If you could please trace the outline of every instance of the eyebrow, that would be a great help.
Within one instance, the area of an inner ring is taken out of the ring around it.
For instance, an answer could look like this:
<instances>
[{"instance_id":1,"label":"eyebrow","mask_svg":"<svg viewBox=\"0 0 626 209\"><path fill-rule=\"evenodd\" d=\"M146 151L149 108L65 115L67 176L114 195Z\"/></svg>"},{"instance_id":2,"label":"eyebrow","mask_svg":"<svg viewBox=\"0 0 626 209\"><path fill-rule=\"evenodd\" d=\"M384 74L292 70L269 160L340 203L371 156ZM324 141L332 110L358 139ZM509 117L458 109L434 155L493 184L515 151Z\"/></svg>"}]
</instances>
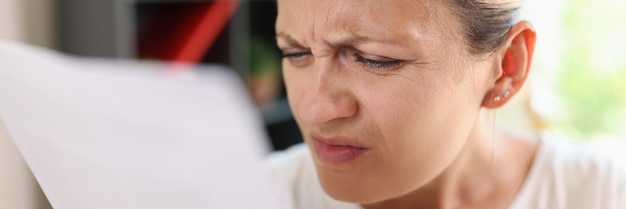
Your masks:
<instances>
[{"instance_id":1,"label":"eyebrow","mask_svg":"<svg viewBox=\"0 0 626 209\"><path fill-rule=\"evenodd\" d=\"M291 35L283 33L278 33L276 37L276 39L283 39L289 46L294 47L302 48L306 48L291 36Z\"/></svg>"},{"instance_id":2,"label":"eyebrow","mask_svg":"<svg viewBox=\"0 0 626 209\"><path fill-rule=\"evenodd\" d=\"M366 36L358 34L351 33L349 35L339 38L328 44L335 47L355 47L362 44L367 43L381 43L393 45L405 45L400 42L393 40L377 40L371 37ZM302 48L306 48L299 42L293 38L290 34L279 32L276 37L276 39L283 39L289 46Z\"/></svg>"}]
</instances>

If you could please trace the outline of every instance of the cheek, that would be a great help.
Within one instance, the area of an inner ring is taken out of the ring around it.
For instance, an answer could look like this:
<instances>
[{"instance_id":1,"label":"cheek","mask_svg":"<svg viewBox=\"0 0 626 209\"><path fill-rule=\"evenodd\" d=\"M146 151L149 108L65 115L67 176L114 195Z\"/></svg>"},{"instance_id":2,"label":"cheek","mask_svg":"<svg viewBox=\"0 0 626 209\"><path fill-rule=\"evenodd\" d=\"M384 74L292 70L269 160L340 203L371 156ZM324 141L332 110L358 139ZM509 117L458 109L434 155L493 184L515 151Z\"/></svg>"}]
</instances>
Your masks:
<instances>
[{"instance_id":1,"label":"cheek","mask_svg":"<svg viewBox=\"0 0 626 209\"><path fill-rule=\"evenodd\" d=\"M410 76L413 80L403 79L393 79L376 86L368 81L368 90L361 93L361 98L367 98L363 102L364 107L372 117L371 119L382 133L388 146L402 148L406 147L423 149L428 145L436 146L432 143L445 144L467 138L470 129L480 108L480 103L482 99L475 83L480 78L470 78L470 71L456 70L442 70L430 72L421 72L420 76L414 75Z\"/></svg>"},{"instance_id":2,"label":"cheek","mask_svg":"<svg viewBox=\"0 0 626 209\"><path fill-rule=\"evenodd\" d=\"M416 80L393 79L388 82L371 85L375 82L368 82L367 91L361 92L359 98L362 98L362 107L371 118L367 119L376 126L383 136L383 142L392 149L408 145L413 142L417 142L426 140L432 136L438 127L443 121L448 111L450 104L445 100L448 88L437 78L432 79L425 78Z\"/></svg>"},{"instance_id":3,"label":"cheek","mask_svg":"<svg viewBox=\"0 0 626 209\"><path fill-rule=\"evenodd\" d=\"M467 100L468 96L457 89L464 89L466 84L461 85L452 83L452 79L440 79L444 76L436 76L408 82L398 80L374 87L370 84L369 90L362 93L362 107L368 114L368 124L382 136L378 141L381 152L381 167L385 168L387 178L380 178L386 180L389 185L402 185L408 190L421 186L436 176L454 160L464 144L468 136L478 110Z\"/></svg>"},{"instance_id":4,"label":"cheek","mask_svg":"<svg viewBox=\"0 0 626 209\"><path fill-rule=\"evenodd\" d=\"M465 140L469 133L469 129L473 124L474 116L478 111L478 107L465 90L468 88L464 85L458 85L442 80L432 79L423 83L429 87L421 86L415 86L409 90L389 92L386 100L395 102L387 102L384 106L391 111L384 113L379 113L376 115L380 121L386 121L380 125L382 130L388 130L384 135L389 135L388 143L402 149L407 148L418 153L426 153L438 151L445 151L447 145ZM376 107L380 109L385 107Z\"/></svg>"}]
</instances>

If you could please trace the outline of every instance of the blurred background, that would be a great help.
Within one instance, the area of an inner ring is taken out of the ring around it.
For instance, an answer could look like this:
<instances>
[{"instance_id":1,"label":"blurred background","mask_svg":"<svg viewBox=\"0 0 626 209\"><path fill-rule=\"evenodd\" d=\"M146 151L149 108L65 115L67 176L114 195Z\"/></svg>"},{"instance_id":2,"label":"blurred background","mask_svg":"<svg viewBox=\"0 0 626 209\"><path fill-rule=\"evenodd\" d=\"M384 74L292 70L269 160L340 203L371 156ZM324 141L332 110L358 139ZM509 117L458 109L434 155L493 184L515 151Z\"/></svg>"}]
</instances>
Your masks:
<instances>
[{"instance_id":1,"label":"blurred background","mask_svg":"<svg viewBox=\"0 0 626 209\"><path fill-rule=\"evenodd\" d=\"M180 61L204 64L218 64L227 66L237 72L245 82L265 124L271 144L275 150L281 150L302 140L287 104L281 78L280 55L274 41L275 2L270 0L245 1L225 0L0 0L0 39L24 42L79 56L137 59L147 63L157 61ZM538 32L537 50L530 80L523 93L504 108L488 113L496 115L498 126L521 133L539 133L584 143L616 157L622 162L626 160L626 82L626 12L626 1L616 0L527 0L522 17L534 23ZM0 209L46 209L51 208L6 132L0 120Z\"/></svg>"}]
</instances>

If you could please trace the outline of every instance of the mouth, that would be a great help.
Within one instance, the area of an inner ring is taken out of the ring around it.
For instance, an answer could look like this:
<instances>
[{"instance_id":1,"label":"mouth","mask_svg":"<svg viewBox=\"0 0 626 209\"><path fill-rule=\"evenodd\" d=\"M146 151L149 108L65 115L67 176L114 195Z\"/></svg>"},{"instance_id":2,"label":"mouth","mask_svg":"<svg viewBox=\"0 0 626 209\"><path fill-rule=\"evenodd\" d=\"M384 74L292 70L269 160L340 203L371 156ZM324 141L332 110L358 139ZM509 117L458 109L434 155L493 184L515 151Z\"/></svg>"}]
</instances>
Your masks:
<instances>
[{"instance_id":1,"label":"mouth","mask_svg":"<svg viewBox=\"0 0 626 209\"><path fill-rule=\"evenodd\" d=\"M335 137L331 138L325 138L318 136L311 136L313 148L319 160L326 164L333 165L338 165L347 163L353 161L369 152L372 150L365 145L355 140L344 138Z\"/></svg>"}]
</instances>

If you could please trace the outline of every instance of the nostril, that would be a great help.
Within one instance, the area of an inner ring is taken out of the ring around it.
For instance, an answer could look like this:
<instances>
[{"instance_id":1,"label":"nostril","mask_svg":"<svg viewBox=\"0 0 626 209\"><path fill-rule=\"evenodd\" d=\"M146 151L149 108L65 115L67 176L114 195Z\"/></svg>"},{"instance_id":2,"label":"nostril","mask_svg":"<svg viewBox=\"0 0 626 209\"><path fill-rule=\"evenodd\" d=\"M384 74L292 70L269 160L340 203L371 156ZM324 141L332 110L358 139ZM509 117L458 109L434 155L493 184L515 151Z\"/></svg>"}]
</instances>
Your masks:
<instances>
[{"instance_id":1,"label":"nostril","mask_svg":"<svg viewBox=\"0 0 626 209\"><path fill-rule=\"evenodd\" d=\"M337 95L318 95L309 97L303 100L299 108L299 115L303 123L314 125L326 123L335 119L346 118L354 116L358 108L356 101L350 96L335 94Z\"/></svg>"},{"instance_id":2,"label":"nostril","mask_svg":"<svg viewBox=\"0 0 626 209\"><path fill-rule=\"evenodd\" d=\"M329 109L331 108L327 107L322 107L326 105L320 103L319 99L314 100L316 101L304 101L300 108L299 114L302 121L303 122L309 124L321 124L329 120L329 116L331 115Z\"/></svg>"}]
</instances>

